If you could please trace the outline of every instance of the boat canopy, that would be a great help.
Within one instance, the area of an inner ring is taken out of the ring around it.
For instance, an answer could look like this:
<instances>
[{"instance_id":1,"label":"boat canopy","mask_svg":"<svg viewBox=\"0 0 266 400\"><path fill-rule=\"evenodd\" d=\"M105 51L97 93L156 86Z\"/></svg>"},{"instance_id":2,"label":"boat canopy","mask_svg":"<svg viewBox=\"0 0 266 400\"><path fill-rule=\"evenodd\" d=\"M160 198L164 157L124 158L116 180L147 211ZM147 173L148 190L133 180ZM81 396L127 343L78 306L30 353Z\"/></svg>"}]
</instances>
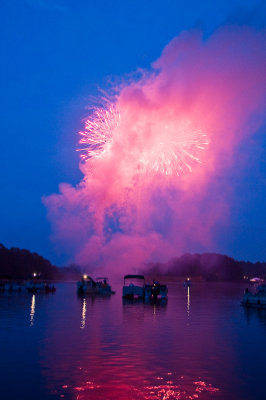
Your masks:
<instances>
[{"instance_id":1,"label":"boat canopy","mask_svg":"<svg viewBox=\"0 0 266 400\"><path fill-rule=\"evenodd\" d=\"M263 281L264 280L258 277L253 277L255 278L250 279L250 282L258 282L258 283Z\"/></svg>"},{"instance_id":2,"label":"boat canopy","mask_svg":"<svg viewBox=\"0 0 266 400\"><path fill-rule=\"evenodd\" d=\"M95 282L93 279L93 278L86 274L83 274L82 277L83 280Z\"/></svg>"},{"instance_id":3,"label":"boat canopy","mask_svg":"<svg viewBox=\"0 0 266 400\"><path fill-rule=\"evenodd\" d=\"M143 279L143 280L145 279L143 275L126 275L125 274L124 279Z\"/></svg>"}]
</instances>

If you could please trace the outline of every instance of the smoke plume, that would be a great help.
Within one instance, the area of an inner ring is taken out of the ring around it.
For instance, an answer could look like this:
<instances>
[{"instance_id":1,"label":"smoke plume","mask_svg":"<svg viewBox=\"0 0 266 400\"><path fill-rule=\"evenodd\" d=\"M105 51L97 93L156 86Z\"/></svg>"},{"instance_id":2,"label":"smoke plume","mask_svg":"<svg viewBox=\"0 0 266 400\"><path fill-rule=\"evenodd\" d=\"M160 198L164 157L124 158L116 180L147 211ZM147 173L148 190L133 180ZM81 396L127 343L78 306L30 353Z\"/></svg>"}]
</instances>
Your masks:
<instances>
[{"instance_id":1,"label":"smoke plume","mask_svg":"<svg viewBox=\"0 0 266 400\"><path fill-rule=\"evenodd\" d=\"M131 272L145 262L156 261L165 261L185 251L195 251L215 248L212 237L219 224L228 217L230 206L230 190L225 179L221 179L223 172L238 165L235 156L238 145L261 126L265 83L265 54L263 33L247 27L223 27L204 41L199 31L183 32L165 47L159 59L154 62L149 71L141 71L136 78L125 80L119 87L113 88L116 94L106 102L105 106L89 116L81 136L82 160L79 166L85 178L75 187L62 182L59 187L59 194L53 194L43 199L48 211L48 218L52 222L52 239L66 251L71 259L82 265L117 271Z\"/></svg>"}]
</instances>

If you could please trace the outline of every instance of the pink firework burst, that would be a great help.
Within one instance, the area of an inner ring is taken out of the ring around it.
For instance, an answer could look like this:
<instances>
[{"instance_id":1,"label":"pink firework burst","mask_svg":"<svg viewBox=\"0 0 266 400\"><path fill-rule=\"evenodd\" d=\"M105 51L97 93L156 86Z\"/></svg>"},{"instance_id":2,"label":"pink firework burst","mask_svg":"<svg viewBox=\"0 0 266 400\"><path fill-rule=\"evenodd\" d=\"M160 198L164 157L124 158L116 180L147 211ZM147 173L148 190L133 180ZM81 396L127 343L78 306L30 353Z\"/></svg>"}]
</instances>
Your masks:
<instances>
[{"instance_id":1,"label":"pink firework burst","mask_svg":"<svg viewBox=\"0 0 266 400\"><path fill-rule=\"evenodd\" d=\"M157 172L164 175L176 174L178 176L187 172L192 172L195 165L201 164L201 153L205 150L209 143L207 135L199 129L194 129L191 127L182 128L182 124L175 124L177 125L170 128L167 126L161 131L161 135L156 135L150 149L145 149L140 155L140 164L143 170L147 172Z\"/></svg>"},{"instance_id":2,"label":"pink firework burst","mask_svg":"<svg viewBox=\"0 0 266 400\"><path fill-rule=\"evenodd\" d=\"M111 147L113 139L114 131L119 125L119 121L120 117L119 113L116 107L112 103L108 103L108 106L104 107L94 108L91 116L85 122L85 130L78 133L82 136L79 142L81 148L77 150L81 152L81 159L86 162L93 158L98 158L103 157L107 150Z\"/></svg>"},{"instance_id":3,"label":"pink firework burst","mask_svg":"<svg viewBox=\"0 0 266 400\"><path fill-rule=\"evenodd\" d=\"M84 162L88 162L92 159L105 157L108 152L112 152L113 145L121 140L121 145L127 147L125 153L128 157L128 162L133 163L135 169L142 173L169 175L174 174L179 176L188 172L192 172L195 165L201 164L201 154L207 147L209 143L207 135L198 128L186 117L171 117L167 118L163 116L146 114L141 116L137 122L133 122L126 123L126 113L121 112L115 104L108 102L105 107L99 108L95 108L91 116L86 120L84 131L80 132L81 138L79 142L82 145L80 149L81 153L81 158Z\"/></svg>"}]
</instances>

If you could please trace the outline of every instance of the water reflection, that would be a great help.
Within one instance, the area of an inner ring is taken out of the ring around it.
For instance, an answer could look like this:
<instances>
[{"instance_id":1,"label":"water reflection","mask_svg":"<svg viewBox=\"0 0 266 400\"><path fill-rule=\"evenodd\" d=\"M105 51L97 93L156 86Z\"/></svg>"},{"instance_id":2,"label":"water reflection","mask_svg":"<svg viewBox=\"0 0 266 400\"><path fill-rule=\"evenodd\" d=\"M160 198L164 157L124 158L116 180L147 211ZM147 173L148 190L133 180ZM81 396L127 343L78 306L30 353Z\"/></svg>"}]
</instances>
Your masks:
<instances>
[{"instance_id":1,"label":"water reflection","mask_svg":"<svg viewBox=\"0 0 266 400\"><path fill-rule=\"evenodd\" d=\"M81 324L80 328L83 329L85 328L86 322L86 299L85 296L82 300L82 315Z\"/></svg>"},{"instance_id":2,"label":"water reflection","mask_svg":"<svg viewBox=\"0 0 266 400\"><path fill-rule=\"evenodd\" d=\"M34 294L33 293L32 298L30 310L30 326L33 326L34 324L35 308L35 301L36 301L35 299L36 295Z\"/></svg>"},{"instance_id":3,"label":"water reflection","mask_svg":"<svg viewBox=\"0 0 266 400\"><path fill-rule=\"evenodd\" d=\"M250 324L255 320L258 319L262 326L266 327L266 309L259 308L253 307L243 307L244 311L244 313L247 323Z\"/></svg>"},{"instance_id":4,"label":"water reflection","mask_svg":"<svg viewBox=\"0 0 266 400\"><path fill-rule=\"evenodd\" d=\"M161 382L152 386L148 386L144 388L147 392L144 398L151 400L161 400L167 399L171 400L178 399L182 400L195 399L199 399L202 397L201 394L210 393L214 393L219 392L219 389L206 382L201 380L192 382L189 384L187 384L186 379L184 381L184 376L177 378L172 378L173 372L168 372L168 376L164 377L157 377L157 380ZM212 395L212 399L214 398Z\"/></svg>"},{"instance_id":5,"label":"water reflection","mask_svg":"<svg viewBox=\"0 0 266 400\"><path fill-rule=\"evenodd\" d=\"M167 303L168 305L167 299L158 299L155 301L146 300L142 299L129 299L123 298L122 302L123 308L123 319L127 324L127 326L131 326L133 331L136 329L134 325L138 321L145 321L149 322L151 318L155 321L156 319L160 320L161 316L166 314L167 308Z\"/></svg>"},{"instance_id":6,"label":"water reflection","mask_svg":"<svg viewBox=\"0 0 266 400\"><path fill-rule=\"evenodd\" d=\"M188 285L187 290L187 314L189 320L190 306L190 288Z\"/></svg>"},{"instance_id":7,"label":"water reflection","mask_svg":"<svg viewBox=\"0 0 266 400\"><path fill-rule=\"evenodd\" d=\"M49 399L80 400L211 400L264 398L259 384L265 380L265 373L261 367L264 361L266 314L257 310L243 310L239 304L241 293L238 287L228 291L228 285L217 284L193 286L193 295L190 288L170 286L168 302L121 301L121 295L105 297L77 297L75 285L63 284L54 296L45 296L24 294L13 296L0 296L0 323L5 328L0 330L1 356L3 366L0 370L4 383L1 387L4 399L17 400L22 392L28 400L45 400ZM18 383L10 386L11 377L16 375ZM249 367L255 356L257 361ZM37 329L29 329L34 323ZM33 374L35 379L28 380Z\"/></svg>"},{"instance_id":8,"label":"water reflection","mask_svg":"<svg viewBox=\"0 0 266 400\"><path fill-rule=\"evenodd\" d=\"M134 299L122 298L122 302L123 306L132 305L138 305L147 306L146 308L152 309L155 310L162 307L162 308L167 306L168 302L168 298L157 298L156 300L141 298Z\"/></svg>"},{"instance_id":9,"label":"water reflection","mask_svg":"<svg viewBox=\"0 0 266 400\"><path fill-rule=\"evenodd\" d=\"M116 400L126 400L130 399L135 400L185 400L206 399L213 400L220 397L219 394L220 389L205 381L200 378L190 381L188 377L182 376L176 376L173 372L169 372L162 376L153 376L148 384L144 382L144 384L132 385L132 383L122 383L118 384L115 380L103 383L92 380L88 380L81 385L72 387L64 384L61 389L65 389L61 395L62 398L68 393L72 393L72 396L77 400L101 399Z\"/></svg>"}]
</instances>

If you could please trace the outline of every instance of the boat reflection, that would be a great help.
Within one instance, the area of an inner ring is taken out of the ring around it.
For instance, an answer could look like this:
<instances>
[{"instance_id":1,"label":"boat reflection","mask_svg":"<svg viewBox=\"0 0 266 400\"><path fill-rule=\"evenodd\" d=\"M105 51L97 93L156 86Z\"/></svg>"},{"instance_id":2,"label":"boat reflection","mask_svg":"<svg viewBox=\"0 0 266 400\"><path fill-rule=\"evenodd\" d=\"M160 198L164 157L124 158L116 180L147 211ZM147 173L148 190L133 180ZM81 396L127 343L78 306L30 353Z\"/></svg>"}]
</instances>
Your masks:
<instances>
[{"instance_id":1,"label":"boat reflection","mask_svg":"<svg viewBox=\"0 0 266 400\"><path fill-rule=\"evenodd\" d=\"M86 315L90 306L96 305L97 303L106 302L110 301L110 296L101 296L92 294L92 295L87 294L85 295L78 295L78 298L81 303L81 316L80 329L84 329L86 326Z\"/></svg>"},{"instance_id":2,"label":"boat reflection","mask_svg":"<svg viewBox=\"0 0 266 400\"><path fill-rule=\"evenodd\" d=\"M246 319L247 323L248 324L252 323L255 318L257 318L261 324L262 325L265 327L266 327L266 309L262 309L249 307L243 307L244 314Z\"/></svg>"},{"instance_id":3,"label":"boat reflection","mask_svg":"<svg viewBox=\"0 0 266 400\"><path fill-rule=\"evenodd\" d=\"M168 300L167 298L158 298L154 300L145 298L130 299L126 298L122 298L122 300L123 306L132 305L145 305L153 308L158 307L165 307L167 306Z\"/></svg>"},{"instance_id":4,"label":"boat reflection","mask_svg":"<svg viewBox=\"0 0 266 400\"><path fill-rule=\"evenodd\" d=\"M32 298L30 310L30 326L33 326L34 324L35 309L36 295L34 294L33 293Z\"/></svg>"},{"instance_id":5,"label":"boat reflection","mask_svg":"<svg viewBox=\"0 0 266 400\"><path fill-rule=\"evenodd\" d=\"M190 288L188 285L187 290L187 314L189 320L190 308Z\"/></svg>"},{"instance_id":6,"label":"boat reflection","mask_svg":"<svg viewBox=\"0 0 266 400\"><path fill-rule=\"evenodd\" d=\"M86 322L86 299L85 296L82 300L82 315L81 324L80 328L83 329L85 328Z\"/></svg>"}]
</instances>

